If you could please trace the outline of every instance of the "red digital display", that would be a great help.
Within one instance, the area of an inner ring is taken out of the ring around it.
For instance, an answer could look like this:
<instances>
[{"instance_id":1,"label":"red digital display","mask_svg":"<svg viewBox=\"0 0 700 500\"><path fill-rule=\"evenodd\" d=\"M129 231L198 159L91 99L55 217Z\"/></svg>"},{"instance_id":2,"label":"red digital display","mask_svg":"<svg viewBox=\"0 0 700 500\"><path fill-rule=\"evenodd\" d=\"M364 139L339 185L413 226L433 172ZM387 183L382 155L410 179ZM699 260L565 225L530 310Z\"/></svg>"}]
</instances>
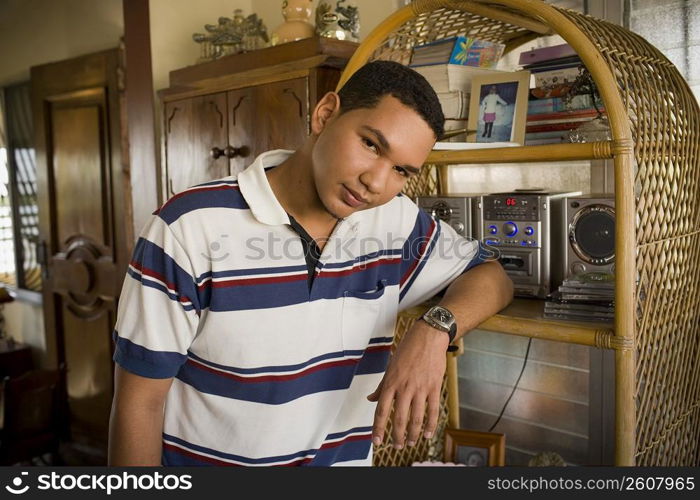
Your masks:
<instances>
[{"instance_id":1,"label":"red digital display","mask_svg":"<svg viewBox=\"0 0 700 500\"><path fill-rule=\"evenodd\" d=\"M517 201L516 198L506 198L506 205L509 206L515 206L517 205Z\"/></svg>"}]
</instances>

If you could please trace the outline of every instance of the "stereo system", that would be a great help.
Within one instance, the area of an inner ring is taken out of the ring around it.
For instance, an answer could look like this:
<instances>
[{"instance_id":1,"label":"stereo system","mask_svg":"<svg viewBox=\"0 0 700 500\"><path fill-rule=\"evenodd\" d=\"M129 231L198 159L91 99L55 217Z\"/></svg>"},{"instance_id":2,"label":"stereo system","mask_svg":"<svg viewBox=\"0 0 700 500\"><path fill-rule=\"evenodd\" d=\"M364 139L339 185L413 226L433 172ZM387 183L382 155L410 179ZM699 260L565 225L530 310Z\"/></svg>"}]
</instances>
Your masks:
<instances>
[{"instance_id":1,"label":"stereo system","mask_svg":"<svg viewBox=\"0 0 700 500\"><path fill-rule=\"evenodd\" d=\"M614 198L610 195L593 195L566 198L564 201L566 226L566 248L564 264L565 278L592 272L597 273L614 274L615 268L615 217Z\"/></svg>"},{"instance_id":2,"label":"stereo system","mask_svg":"<svg viewBox=\"0 0 700 500\"><path fill-rule=\"evenodd\" d=\"M614 233L615 223L614 200L610 195L591 195L581 196L581 192L547 192L543 190L517 190L509 193L451 195L418 197L417 204L433 216L448 223L459 234L468 238L477 238L492 250L513 282L516 296L544 298L561 284L563 280L578 274L593 272L614 274Z\"/></svg>"}]
</instances>

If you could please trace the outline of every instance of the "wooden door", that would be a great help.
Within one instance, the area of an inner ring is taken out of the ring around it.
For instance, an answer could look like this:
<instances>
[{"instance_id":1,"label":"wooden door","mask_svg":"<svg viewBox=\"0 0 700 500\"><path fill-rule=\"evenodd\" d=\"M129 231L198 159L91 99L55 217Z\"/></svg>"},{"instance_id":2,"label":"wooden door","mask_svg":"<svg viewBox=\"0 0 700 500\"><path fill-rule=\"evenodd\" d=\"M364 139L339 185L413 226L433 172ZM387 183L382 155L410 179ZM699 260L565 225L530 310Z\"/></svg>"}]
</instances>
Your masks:
<instances>
[{"instance_id":1,"label":"wooden door","mask_svg":"<svg viewBox=\"0 0 700 500\"><path fill-rule=\"evenodd\" d=\"M268 150L281 148L295 150L302 145L308 134L308 78L296 78L232 91L228 92L229 118L229 145L242 153L231 159L231 169L233 174L239 172L251 163L257 155Z\"/></svg>"},{"instance_id":2,"label":"wooden door","mask_svg":"<svg viewBox=\"0 0 700 500\"><path fill-rule=\"evenodd\" d=\"M191 186L229 175L227 131L226 93L218 93L209 95L184 99L165 104L165 110L167 185L167 198Z\"/></svg>"},{"instance_id":3,"label":"wooden door","mask_svg":"<svg viewBox=\"0 0 700 500\"><path fill-rule=\"evenodd\" d=\"M43 269L43 308L48 355L55 365L65 362L68 409L73 440L94 448L98 454L106 451L108 422L113 389L113 374L111 333L115 321L116 303L132 246L128 167L122 164L120 126L119 51L114 49L69 60L35 67L31 70L39 201L40 236L45 257Z\"/></svg>"}]
</instances>

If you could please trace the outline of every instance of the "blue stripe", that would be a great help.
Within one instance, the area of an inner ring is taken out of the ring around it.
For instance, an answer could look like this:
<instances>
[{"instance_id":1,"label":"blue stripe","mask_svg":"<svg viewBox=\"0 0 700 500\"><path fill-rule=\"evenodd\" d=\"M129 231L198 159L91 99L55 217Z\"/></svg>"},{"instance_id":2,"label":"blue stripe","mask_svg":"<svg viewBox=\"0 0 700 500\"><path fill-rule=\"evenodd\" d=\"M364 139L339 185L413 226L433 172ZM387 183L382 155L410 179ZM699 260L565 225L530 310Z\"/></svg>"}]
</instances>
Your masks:
<instances>
[{"instance_id":1,"label":"blue stripe","mask_svg":"<svg viewBox=\"0 0 700 500\"><path fill-rule=\"evenodd\" d=\"M177 378L200 392L234 399L267 404L283 404L310 394L334 390L343 390L349 387L358 365L354 362L338 366L322 367L315 371L289 380L273 381L254 381L246 382L233 380L220 374L212 373L188 361L179 371Z\"/></svg>"},{"instance_id":2,"label":"blue stripe","mask_svg":"<svg viewBox=\"0 0 700 500\"><path fill-rule=\"evenodd\" d=\"M315 466L329 466L335 463L353 460L360 460L367 457L370 449L370 436L365 437L335 446L329 443L330 447L323 449L309 449L290 454L270 457L253 458L232 454L190 443L180 438L163 433L163 440L179 444L195 452L210 455L217 458L237 461L244 465L268 465L280 462L292 462L296 460L307 459L311 461L300 465ZM162 464L166 466L210 466L215 465L205 459L199 459L174 450L163 447ZM329 434L324 442L333 439L343 438L354 433L371 433L371 427L358 427L347 431Z\"/></svg>"},{"instance_id":3,"label":"blue stripe","mask_svg":"<svg viewBox=\"0 0 700 500\"><path fill-rule=\"evenodd\" d=\"M212 208L249 209L249 207L239 190L230 188L223 188L219 190L184 192L168 201L161 209L158 214L166 223L170 225L182 216L197 209Z\"/></svg>"},{"instance_id":4,"label":"blue stripe","mask_svg":"<svg viewBox=\"0 0 700 500\"><path fill-rule=\"evenodd\" d=\"M170 292L165 286L147 279L143 279L142 274L139 273L130 269L127 269L127 274L137 281L143 286L155 289L160 291L167 295L170 299L179 303L185 311L189 311L194 310L194 306L191 304L188 305L181 302L180 301L178 296Z\"/></svg>"},{"instance_id":5,"label":"blue stripe","mask_svg":"<svg viewBox=\"0 0 700 500\"><path fill-rule=\"evenodd\" d=\"M133 342L125 338L119 337L116 329L113 333L113 339L116 344L113 360L118 364L128 371L137 375L150 378L170 378L175 376L180 368L187 361L187 356L178 352L162 351L154 351Z\"/></svg>"},{"instance_id":6,"label":"blue stripe","mask_svg":"<svg viewBox=\"0 0 700 500\"><path fill-rule=\"evenodd\" d=\"M352 440L335 447L320 449L312 461L304 465L309 466L330 466L334 464L339 463L356 460L362 460L367 458L371 448L371 435L358 440Z\"/></svg>"},{"instance_id":7,"label":"blue stripe","mask_svg":"<svg viewBox=\"0 0 700 500\"><path fill-rule=\"evenodd\" d=\"M420 262L407 283L403 286L399 296L399 302L402 300L413 284L428 261L433 250L434 249L441 234L441 224L437 220L432 240L430 242ZM418 245L418 249L425 241L425 236L422 236L417 239ZM417 257L420 251L416 248L414 255ZM426 214L425 214L430 220L431 218ZM427 232L427 227L425 231Z\"/></svg>"},{"instance_id":8,"label":"blue stripe","mask_svg":"<svg viewBox=\"0 0 700 500\"><path fill-rule=\"evenodd\" d=\"M192 276L179 266L172 257L167 254L161 247L150 241L140 237L136 244L132 261L136 263L143 268L143 272L150 271L158 275L158 279L165 282L170 286L181 296L185 296L190 300L197 311L201 311L201 304L198 295L197 289ZM173 301L178 299L158 285L144 280L130 271L129 275L146 286L150 286L165 292Z\"/></svg>"},{"instance_id":9,"label":"blue stripe","mask_svg":"<svg viewBox=\"0 0 700 500\"><path fill-rule=\"evenodd\" d=\"M356 371L355 375L362 375L382 373L385 371L389 361L391 349L388 346L386 350L367 352L361 359Z\"/></svg>"},{"instance_id":10,"label":"blue stripe","mask_svg":"<svg viewBox=\"0 0 700 500\"><path fill-rule=\"evenodd\" d=\"M225 180L219 179L221 180L216 180L204 183L199 184L193 187L197 188L200 187L205 187L215 185L224 184L228 185L237 186L239 181L235 180Z\"/></svg>"}]
</instances>

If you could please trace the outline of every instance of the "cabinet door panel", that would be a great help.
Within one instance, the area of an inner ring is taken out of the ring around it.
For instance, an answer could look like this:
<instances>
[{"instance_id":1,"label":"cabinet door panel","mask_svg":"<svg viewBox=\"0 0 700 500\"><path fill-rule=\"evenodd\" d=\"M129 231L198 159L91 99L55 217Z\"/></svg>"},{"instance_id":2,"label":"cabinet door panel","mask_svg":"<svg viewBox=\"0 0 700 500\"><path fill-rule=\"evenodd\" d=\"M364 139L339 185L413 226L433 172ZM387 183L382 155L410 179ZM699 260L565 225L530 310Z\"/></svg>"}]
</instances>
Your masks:
<instances>
[{"instance_id":1,"label":"cabinet door panel","mask_svg":"<svg viewBox=\"0 0 700 500\"><path fill-rule=\"evenodd\" d=\"M189 187L204 182L229 175L228 159L222 154L217 160L210 155L213 148L225 149L227 144L226 103L226 93L219 93L166 103L165 108L165 122L167 142L167 191L168 197Z\"/></svg>"},{"instance_id":2,"label":"cabinet door panel","mask_svg":"<svg viewBox=\"0 0 700 500\"><path fill-rule=\"evenodd\" d=\"M257 155L271 149L297 149L303 144L308 132L308 78L297 78L228 92L229 118L229 144L235 148L246 146L246 156L238 156L231 160L231 173L239 172L253 161Z\"/></svg>"},{"instance_id":3,"label":"cabinet door panel","mask_svg":"<svg viewBox=\"0 0 700 500\"><path fill-rule=\"evenodd\" d=\"M238 150L237 155L230 159L230 171L231 175L239 173L252 162L261 151L257 150L253 138L263 132L256 127L255 87L247 87L228 92L229 145Z\"/></svg>"}]
</instances>

